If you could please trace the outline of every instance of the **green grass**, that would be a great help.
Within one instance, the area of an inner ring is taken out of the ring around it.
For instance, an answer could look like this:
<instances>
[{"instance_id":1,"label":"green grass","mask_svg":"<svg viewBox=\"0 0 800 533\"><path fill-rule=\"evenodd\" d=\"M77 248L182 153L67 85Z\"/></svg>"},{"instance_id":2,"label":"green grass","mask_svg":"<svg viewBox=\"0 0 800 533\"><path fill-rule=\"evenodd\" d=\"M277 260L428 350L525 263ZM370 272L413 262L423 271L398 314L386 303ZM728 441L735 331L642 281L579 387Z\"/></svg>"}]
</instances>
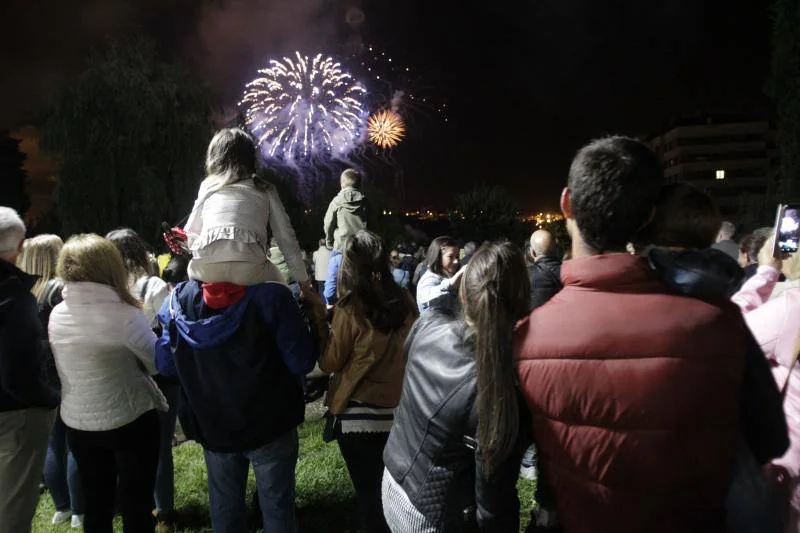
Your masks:
<instances>
[{"instance_id":1,"label":"green grass","mask_svg":"<svg viewBox=\"0 0 800 533\"><path fill-rule=\"evenodd\" d=\"M346 468L335 443L325 444L322 440L323 421L306 422L300 429L300 457L297 469L297 514L301 532L316 532L345 533L353 530L354 498L352 486ZM195 444L184 444L174 449L176 504L181 516L179 530L188 533L211 532L208 505L206 470L201 447ZM50 496L45 494L40 500L33 526L34 533L56 532L67 533L72 531L67 523L54 527L50 523L54 510ZM519 481L520 499L523 504L523 526L527 523L534 487L533 482ZM252 498L255 486L252 471L248 481L248 503ZM122 521L117 517L114 527L115 533L122 532ZM254 532L258 526L259 518L251 515Z\"/></svg>"}]
</instances>

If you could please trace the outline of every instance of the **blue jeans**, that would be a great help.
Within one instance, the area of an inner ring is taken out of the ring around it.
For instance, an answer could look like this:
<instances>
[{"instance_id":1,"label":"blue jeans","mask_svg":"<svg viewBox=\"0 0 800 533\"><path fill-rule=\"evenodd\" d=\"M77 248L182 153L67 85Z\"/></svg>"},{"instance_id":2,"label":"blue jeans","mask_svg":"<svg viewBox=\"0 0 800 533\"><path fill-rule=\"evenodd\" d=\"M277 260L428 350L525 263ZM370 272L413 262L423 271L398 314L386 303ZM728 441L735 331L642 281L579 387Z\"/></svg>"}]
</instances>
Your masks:
<instances>
[{"instance_id":1,"label":"blue jeans","mask_svg":"<svg viewBox=\"0 0 800 533\"><path fill-rule=\"evenodd\" d=\"M221 453L204 450L208 474L208 489L213 532L218 533L247 533L246 508L246 486L249 464L253 465L264 531L271 533L297 533L294 510L295 490L295 470L297 462L299 445L297 432L295 428L280 437L258 449L242 453Z\"/></svg>"},{"instance_id":2,"label":"blue jeans","mask_svg":"<svg viewBox=\"0 0 800 533\"><path fill-rule=\"evenodd\" d=\"M172 444L175 430L180 394L180 384L160 381L159 388L168 402L169 408L168 412L159 412L160 434L160 440L159 459L156 477L156 482L154 495L155 499L155 507L158 512L170 512L174 510L174 467L172 451Z\"/></svg>"},{"instance_id":3,"label":"blue jeans","mask_svg":"<svg viewBox=\"0 0 800 533\"><path fill-rule=\"evenodd\" d=\"M332 250L330 256L328 267L328 274L325 283L324 297L327 304L332 305L336 303L337 297L337 280L338 274L343 258L341 253L335 250Z\"/></svg>"},{"instance_id":4,"label":"blue jeans","mask_svg":"<svg viewBox=\"0 0 800 533\"><path fill-rule=\"evenodd\" d=\"M56 510L62 512L71 510L74 515L84 515L83 492L79 477L77 463L67 444L66 427L59 415L57 414L48 445L45 462L44 473L45 483L48 488Z\"/></svg>"}]
</instances>

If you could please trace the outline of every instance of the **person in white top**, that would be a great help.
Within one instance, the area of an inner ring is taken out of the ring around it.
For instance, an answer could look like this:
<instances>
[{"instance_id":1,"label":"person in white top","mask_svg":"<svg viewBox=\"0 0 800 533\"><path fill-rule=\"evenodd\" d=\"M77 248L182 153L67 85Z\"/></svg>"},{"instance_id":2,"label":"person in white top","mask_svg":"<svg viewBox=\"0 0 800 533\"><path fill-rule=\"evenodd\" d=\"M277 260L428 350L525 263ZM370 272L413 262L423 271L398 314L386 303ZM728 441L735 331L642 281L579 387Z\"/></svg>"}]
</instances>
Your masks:
<instances>
[{"instance_id":1,"label":"person in white top","mask_svg":"<svg viewBox=\"0 0 800 533\"><path fill-rule=\"evenodd\" d=\"M67 427L67 440L77 462L85 495L84 532L111 531L117 491L126 531L153 531L155 524L152 507L160 438L158 411L167 411L167 402L150 376L156 373L154 362L156 337L138 302L128 291L128 276L120 253L113 243L97 235L76 235L66 243L59 258L57 274L64 282L63 301L53 309L49 324L49 338L62 388L61 417Z\"/></svg>"},{"instance_id":2,"label":"person in white top","mask_svg":"<svg viewBox=\"0 0 800 533\"><path fill-rule=\"evenodd\" d=\"M158 277L149 274L149 256L148 246L135 231L129 228L121 228L108 233L105 237L113 243L121 253L128 276L128 288L130 292L142 305L142 311L153 329L158 326L156 316L166 298L169 294L169 285Z\"/></svg>"},{"instance_id":3,"label":"person in white top","mask_svg":"<svg viewBox=\"0 0 800 533\"><path fill-rule=\"evenodd\" d=\"M273 185L256 176L257 149L255 140L242 129L220 129L209 144L206 161L206 179L201 183L197 199L184 229L187 237L187 244L192 256L188 269L189 278L208 283L226 282L246 286L269 281L282 281L280 274L268 260L268 227L283 252L295 278L303 289L311 289L299 246L289 218Z\"/></svg>"},{"instance_id":4,"label":"person in white top","mask_svg":"<svg viewBox=\"0 0 800 533\"><path fill-rule=\"evenodd\" d=\"M313 254L313 260L315 276L315 280L319 294L324 294L325 282L328 272L328 268L331 251L327 247L324 239L319 239L319 247Z\"/></svg>"},{"instance_id":5,"label":"person in white top","mask_svg":"<svg viewBox=\"0 0 800 533\"><path fill-rule=\"evenodd\" d=\"M456 283L461 272L460 268L459 247L456 241L450 237L442 236L433 240L428 250L426 261L427 270L420 279L417 286L417 302L420 314L435 308L441 308L456 312L459 307L455 293Z\"/></svg>"}]
</instances>

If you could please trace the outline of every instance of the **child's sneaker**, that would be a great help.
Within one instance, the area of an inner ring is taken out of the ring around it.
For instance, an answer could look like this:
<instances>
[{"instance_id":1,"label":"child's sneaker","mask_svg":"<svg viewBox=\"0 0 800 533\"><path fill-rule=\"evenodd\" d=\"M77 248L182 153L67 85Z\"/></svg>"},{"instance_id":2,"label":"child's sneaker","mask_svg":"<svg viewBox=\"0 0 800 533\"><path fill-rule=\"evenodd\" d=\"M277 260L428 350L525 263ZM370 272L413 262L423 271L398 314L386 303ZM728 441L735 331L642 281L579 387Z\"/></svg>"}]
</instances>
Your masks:
<instances>
[{"instance_id":1,"label":"child's sneaker","mask_svg":"<svg viewBox=\"0 0 800 533\"><path fill-rule=\"evenodd\" d=\"M520 476L529 480L537 480L537 464L536 450L534 446L530 446L526 451L521 461Z\"/></svg>"},{"instance_id":2,"label":"child's sneaker","mask_svg":"<svg viewBox=\"0 0 800 533\"><path fill-rule=\"evenodd\" d=\"M76 529L81 528L83 524L83 515L72 515L71 522L71 528Z\"/></svg>"},{"instance_id":3,"label":"child's sneaker","mask_svg":"<svg viewBox=\"0 0 800 533\"><path fill-rule=\"evenodd\" d=\"M153 510L153 514L156 519L156 533L172 533L176 530L175 523L176 516L174 511L169 512Z\"/></svg>"},{"instance_id":4,"label":"child's sneaker","mask_svg":"<svg viewBox=\"0 0 800 533\"><path fill-rule=\"evenodd\" d=\"M57 525L65 522L70 519L71 513L70 511L56 511L53 516L52 521L51 520L52 525Z\"/></svg>"}]
</instances>

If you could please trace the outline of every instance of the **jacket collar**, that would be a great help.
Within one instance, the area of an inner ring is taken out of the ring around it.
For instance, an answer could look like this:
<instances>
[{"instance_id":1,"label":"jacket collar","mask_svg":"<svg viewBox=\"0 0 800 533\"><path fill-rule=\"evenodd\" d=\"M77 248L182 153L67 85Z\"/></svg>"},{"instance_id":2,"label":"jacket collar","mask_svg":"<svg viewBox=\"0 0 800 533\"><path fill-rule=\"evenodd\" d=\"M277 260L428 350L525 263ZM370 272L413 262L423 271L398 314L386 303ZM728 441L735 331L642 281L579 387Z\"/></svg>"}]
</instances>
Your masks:
<instances>
[{"instance_id":1,"label":"jacket collar","mask_svg":"<svg viewBox=\"0 0 800 533\"><path fill-rule=\"evenodd\" d=\"M561 274L565 286L570 286L614 292L664 292L664 287L655 272L651 269L647 259L624 253L610 253L566 261L562 265Z\"/></svg>"},{"instance_id":2,"label":"jacket collar","mask_svg":"<svg viewBox=\"0 0 800 533\"><path fill-rule=\"evenodd\" d=\"M169 316L161 316L160 321L166 327L171 327L169 323L173 322L179 335L193 348L211 348L223 344L237 331L244 320L254 293L258 290L256 286L250 286L246 288L243 296L233 304L218 311L202 319L203 309L206 305L202 298L203 288L200 283L195 280L179 283L169 297Z\"/></svg>"},{"instance_id":3,"label":"jacket collar","mask_svg":"<svg viewBox=\"0 0 800 533\"><path fill-rule=\"evenodd\" d=\"M65 302L78 304L89 303L106 303L121 302L120 297L113 288L107 285L93 282L68 282L65 283L62 295Z\"/></svg>"},{"instance_id":4,"label":"jacket collar","mask_svg":"<svg viewBox=\"0 0 800 533\"><path fill-rule=\"evenodd\" d=\"M23 287L29 292L38 279L38 276L28 274L20 269L10 262L0 259L0 283L4 282L12 278L17 278Z\"/></svg>"},{"instance_id":5,"label":"jacket collar","mask_svg":"<svg viewBox=\"0 0 800 533\"><path fill-rule=\"evenodd\" d=\"M553 267L555 266L559 266L563 263L559 258L553 256L547 255L543 255L543 256L534 262L543 266Z\"/></svg>"},{"instance_id":6,"label":"jacket collar","mask_svg":"<svg viewBox=\"0 0 800 533\"><path fill-rule=\"evenodd\" d=\"M737 262L723 252L716 249L673 251L654 248L649 252L648 256L650 263L671 290L676 293L699 298L706 301L725 300L731 298L741 284L744 277L744 272Z\"/></svg>"}]
</instances>

